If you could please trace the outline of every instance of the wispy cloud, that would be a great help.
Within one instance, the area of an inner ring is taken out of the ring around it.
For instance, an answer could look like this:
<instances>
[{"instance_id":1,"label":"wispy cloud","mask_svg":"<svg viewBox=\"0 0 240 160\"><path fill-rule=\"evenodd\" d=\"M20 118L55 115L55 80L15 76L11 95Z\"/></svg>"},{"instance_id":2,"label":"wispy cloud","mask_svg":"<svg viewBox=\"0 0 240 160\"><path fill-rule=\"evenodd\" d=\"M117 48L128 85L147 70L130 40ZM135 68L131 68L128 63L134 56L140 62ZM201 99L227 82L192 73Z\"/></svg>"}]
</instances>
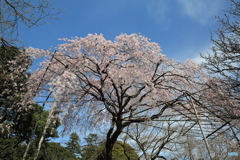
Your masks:
<instances>
[{"instance_id":1,"label":"wispy cloud","mask_svg":"<svg viewBox=\"0 0 240 160\"><path fill-rule=\"evenodd\" d=\"M154 21L158 24L164 23L170 21L165 18L167 18L166 16L168 9L168 1L164 0L152 0L150 1L149 1L147 10L150 16L153 17Z\"/></svg>"},{"instance_id":2,"label":"wispy cloud","mask_svg":"<svg viewBox=\"0 0 240 160\"><path fill-rule=\"evenodd\" d=\"M203 63L204 61L205 63L205 59L204 59L199 55L196 57L192 59L197 62L199 64Z\"/></svg>"},{"instance_id":3,"label":"wispy cloud","mask_svg":"<svg viewBox=\"0 0 240 160\"><path fill-rule=\"evenodd\" d=\"M202 58L201 58L200 54L204 55L213 54L213 52L209 49L212 47L212 43L211 45L210 43L202 47L192 48L188 48L178 51L175 53L174 54L175 56L171 58L178 60L180 62L184 62L188 59L190 59L194 60L199 64L206 61Z\"/></svg>"},{"instance_id":4,"label":"wispy cloud","mask_svg":"<svg viewBox=\"0 0 240 160\"><path fill-rule=\"evenodd\" d=\"M179 3L181 8L182 15L185 15L190 17L196 21L203 25L205 25L210 22L210 19L217 15L221 11L224 1L220 0L178 0Z\"/></svg>"},{"instance_id":5,"label":"wispy cloud","mask_svg":"<svg viewBox=\"0 0 240 160\"><path fill-rule=\"evenodd\" d=\"M206 60L201 57L200 54L200 53L204 56L209 55L207 54L212 55L213 53L211 49L209 49L213 46L211 45L208 46L200 50L201 51L197 54L193 54L196 55L193 59L194 60L199 64L204 63L202 62L206 62Z\"/></svg>"}]
</instances>

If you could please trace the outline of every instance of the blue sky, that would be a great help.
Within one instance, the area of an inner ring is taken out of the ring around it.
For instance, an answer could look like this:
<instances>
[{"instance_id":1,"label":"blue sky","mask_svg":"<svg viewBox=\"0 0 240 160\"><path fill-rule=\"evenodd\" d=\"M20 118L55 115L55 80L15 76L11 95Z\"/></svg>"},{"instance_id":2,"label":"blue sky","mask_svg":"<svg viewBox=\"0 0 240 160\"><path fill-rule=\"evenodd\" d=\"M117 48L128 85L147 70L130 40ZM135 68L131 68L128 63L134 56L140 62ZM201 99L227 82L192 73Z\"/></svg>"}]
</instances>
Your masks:
<instances>
[{"instance_id":1,"label":"blue sky","mask_svg":"<svg viewBox=\"0 0 240 160\"><path fill-rule=\"evenodd\" d=\"M139 33L151 39L151 41L156 42L162 47L162 53L169 57L180 61L184 61L187 59L196 59L199 55L199 53L206 53L211 44L210 39L210 33L214 31L218 25L217 20L214 16L223 14L222 10L229 7L227 0L100 0L71 0L69 1L59 0L54 2L53 7L63 9L62 13L58 15L59 20L52 19L48 20L46 24L28 29L21 27L19 39L23 41L25 45L43 49L47 49L51 46L55 47L57 44L64 43L57 38L84 37L90 33L102 33L106 39L114 40L114 37L122 33Z\"/></svg>"},{"instance_id":2,"label":"blue sky","mask_svg":"<svg viewBox=\"0 0 240 160\"><path fill-rule=\"evenodd\" d=\"M124 33L130 34L133 33L139 33L151 39L151 41L156 42L161 46L162 52L164 54L171 58L181 61L185 61L187 59L194 59L199 60L199 53L207 53L208 49L211 45L210 38L210 33L215 31L218 25L216 17L214 16L223 14L222 10L229 8L229 3L225 0L68 0L57 0L53 6L53 7L63 9L62 13L58 15L59 20L54 19L46 20L47 24L27 29L20 25L19 38L27 47L31 46L36 48L47 49L52 46L54 47L63 42L58 40L59 38L84 37L91 33L103 34L106 39L114 40L115 36ZM58 139L59 142L66 143L68 139Z\"/></svg>"}]
</instances>

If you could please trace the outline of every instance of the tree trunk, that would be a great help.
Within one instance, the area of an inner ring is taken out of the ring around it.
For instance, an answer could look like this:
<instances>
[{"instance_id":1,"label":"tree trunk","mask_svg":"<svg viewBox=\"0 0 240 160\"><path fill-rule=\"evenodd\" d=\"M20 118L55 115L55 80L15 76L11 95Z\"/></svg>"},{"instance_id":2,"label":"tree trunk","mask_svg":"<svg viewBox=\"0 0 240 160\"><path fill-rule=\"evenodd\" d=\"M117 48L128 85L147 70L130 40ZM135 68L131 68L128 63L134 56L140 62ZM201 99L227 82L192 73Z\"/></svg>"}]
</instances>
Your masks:
<instances>
[{"instance_id":1,"label":"tree trunk","mask_svg":"<svg viewBox=\"0 0 240 160\"><path fill-rule=\"evenodd\" d=\"M51 122L52 115L54 111L56 106L56 102L53 102L53 103L49 112L49 114L47 118L46 124L45 124L43 132L41 137L39 141L37 150L33 160L36 160L39 154L41 147L43 141L46 134L47 129L49 126Z\"/></svg>"},{"instance_id":2,"label":"tree trunk","mask_svg":"<svg viewBox=\"0 0 240 160\"><path fill-rule=\"evenodd\" d=\"M107 134L107 138L105 146L105 148L102 152L97 158L97 160L112 160L112 150L114 145L117 140L118 137L121 133L123 129L123 127L121 119L120 120L118 119L115 123L114 118L111 123L112 123L110 128ZM114 132L114 125L116 126L116 130Z\"/></svg>"}]
</instances>

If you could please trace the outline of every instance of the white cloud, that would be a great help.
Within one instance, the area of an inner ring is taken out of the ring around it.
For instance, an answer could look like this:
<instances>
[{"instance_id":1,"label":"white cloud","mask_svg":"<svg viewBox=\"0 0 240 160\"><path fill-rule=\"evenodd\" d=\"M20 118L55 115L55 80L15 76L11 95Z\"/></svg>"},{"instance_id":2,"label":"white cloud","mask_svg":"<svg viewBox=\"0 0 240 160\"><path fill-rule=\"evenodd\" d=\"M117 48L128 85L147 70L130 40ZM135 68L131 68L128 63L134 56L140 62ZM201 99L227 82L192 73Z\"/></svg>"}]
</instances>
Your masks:
<instances>
[{"instance_id":1,"label":"white cloud","mask_svg":"<svg viewBox=\"0 0 240 160\"><path fill-rule=\"evenodd\" d=\"M180 62L184 62L188 59L190 59L194 60L199 64L200 64L205 61L203 58L201 58L200 54L204 55L213 54L213 53L210 49L212 46L213 45L209 43L209 44L204 47L194 48L190 48L184 49L180 51L178 51L175 53L174 54L175 56L171 58L178 60Z\"/></svg>"},{"instance_id":2,"label":"white cloud","mask_svg":"<svg viewBox=\"0 0 240 160\"><path fill-rule=\"evenodd\" d=\"M178 15L186 16L191 18L196 21L202 25L204 25L215 22L213 20L215 16L220 14L222 10L225 7L224 4L229 4L224 0L179 0L175 1L159 0L150 0L149 2L148 0L147 10L149 15L154 19L157 24L165 24L170 23L171 19L171 18L178 17ZM177 3L178 7L177 9L176 5ZM175 17L169 17L171 16L169 15L173 16Z\"/></svg>"},{"instance_id":3,"label":"white cloud","mask_svg":"<svg viewBox=\"0 0 240 160\"><path fill-rule=\"evenodd\" d=\"M209 49L213 46L211 45L209 46L208 46L204 48L201 50L200 51L198 54L193 54L196 55L193 59L194 60L199 64L204 63L202 62L206 62L205 59L204 59L200 56L200 52L203 56L210 54L211 56L213 53L211 49Z\"/></svg>"},{"instance_id":4,"label":"white cloud","mask_svg":"<svg viewBox=\"0 0 240 160\"><path fill-rule=\"evenodd\" d=\"M164 0L153 0L149 1L148 5L147 10L150 16L152 16L154 20L157 24L159 24L163 23L167 21L167 22L170 20L166 20L166 16L168 9L168 1Z\"/></svg>"},{"instance_id":5,"label":"white cloud","mask_svg":"<svg viewBox=\"0 0 240 160\"><path fill-rule=\"evenodd\" d=\"M223 7L222 8L224 0L178 0L179 3L181 7L180 11L181 9L182 14L190 17L195 20L199 22L200 24L205 25L210 22L210 19L215 17L215 16L219 14L219 11L221 11Z\"/></svg>"},{"instance_id":6,"label":"white cloud","mask_svg":"<svg viewBox=\"0 0 240 160\"><path fill-rule=\"evenodd\" d=\"M203 63L204 61L205 63L205 59L204 59L199 55L196 57L192 59L197 62L199 64Z\"/></svg>"}]
</instances>

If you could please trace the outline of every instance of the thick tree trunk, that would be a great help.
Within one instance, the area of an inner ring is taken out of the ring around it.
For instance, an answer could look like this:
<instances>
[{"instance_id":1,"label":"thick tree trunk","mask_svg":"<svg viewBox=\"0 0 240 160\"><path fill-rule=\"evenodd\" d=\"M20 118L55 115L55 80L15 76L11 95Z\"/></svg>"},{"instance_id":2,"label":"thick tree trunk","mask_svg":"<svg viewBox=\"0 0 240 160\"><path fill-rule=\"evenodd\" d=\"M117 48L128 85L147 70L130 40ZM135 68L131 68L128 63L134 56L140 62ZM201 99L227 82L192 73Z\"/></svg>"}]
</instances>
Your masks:
<instances>
[{"instance_id":1,"label":"thick tree trunk","mask_svg":"<svg viewBox=\"0 0 240 160\"><path fill-rule=\"evenodd\" d=\"M97 160L112 160L112 150L114 145L117 140L118 137L121 133L123 129L122 122L121 120L117 120L116 123L113 119L112 122L112 123L110 128L107 134L107 138L105 146L105 148L102 152L97 158ZM114 126L116 126L116 130L114 130Z\"/></svg>"}]
</instances>

